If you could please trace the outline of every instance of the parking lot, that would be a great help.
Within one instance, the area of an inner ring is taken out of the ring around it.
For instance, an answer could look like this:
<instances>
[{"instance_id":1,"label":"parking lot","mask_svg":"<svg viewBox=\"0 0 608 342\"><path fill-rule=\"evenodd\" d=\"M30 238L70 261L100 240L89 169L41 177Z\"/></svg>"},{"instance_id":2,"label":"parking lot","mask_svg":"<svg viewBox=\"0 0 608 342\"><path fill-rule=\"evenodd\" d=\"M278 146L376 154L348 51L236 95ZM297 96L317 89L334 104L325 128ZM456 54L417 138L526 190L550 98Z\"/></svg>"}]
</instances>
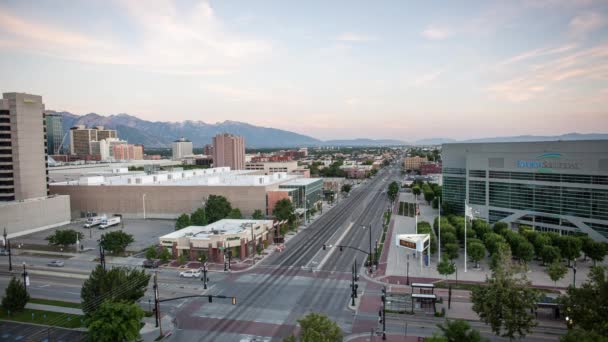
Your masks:
<instances>
[{"instance_id":1,"label":"parking lot","mask_svg":"<svg viewBox=\"0 0 608 342\"><path fill-rule=\"evenodd\" d=\"M124 222L115 226L102 230L97 227L89 228L83 228L84 221L73 222L67 225L15 238L11 240L11 246L18 249L20 244L24 244L24 248L34 249L38 246L47 250L48 242L46 238L51 235L55 230L64 229L73 229L80 232L84 235L84 239L80 241L85 253L98 253L97 248L97 240L105 233L122 229L126 233L133 235L134 242L127 247L127 251L133 252L142 250L151 245L158 244L158 237L174 231L175 220L154 220L132 219L126 219Z\"/></svg>"}]
</instances>

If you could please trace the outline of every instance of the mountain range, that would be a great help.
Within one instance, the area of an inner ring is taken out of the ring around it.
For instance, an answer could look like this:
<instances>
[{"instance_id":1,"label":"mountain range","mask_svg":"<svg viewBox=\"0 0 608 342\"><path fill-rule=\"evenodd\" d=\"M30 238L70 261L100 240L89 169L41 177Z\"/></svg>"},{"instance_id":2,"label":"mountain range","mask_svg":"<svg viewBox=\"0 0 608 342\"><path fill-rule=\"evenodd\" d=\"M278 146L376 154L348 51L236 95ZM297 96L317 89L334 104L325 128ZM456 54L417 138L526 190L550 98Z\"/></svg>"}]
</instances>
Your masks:
<instances>
[{"instance_id":1,"label":"mountain range","mask_svg":"<svg viewBox=\"0 0 608 342\"><path fill-rule=\"evenodd\" d=\"M143 120L129 114L121 114L105 116L93 113L80 116L67 112L46 111L61 114L63 118L63 127L64 133L68 133L70 128L76 125L83 125L90 127L101 125L118 131L118 136L122 139L134 144L142 144L146 147L153 148L170 147L172 142L182 137L192 140L194 147L200 147L211 143L213 136L220 133L229 133L244 136L248 148L278 147L283 148L305 146L387 146L410 145L437 145L445 143L466 142L519 142L569 140L587 140L608 139L608 134L598 133L586 134L574 133L552 136L542 136L528 135L460 140L439 137L419 140L412 143L391 139L358 139L322 140L309 136L279 129L257 126L242 122L234 121L227 121L211 124L200 121L168 122L152 121ZM64 143L69 145L69 140Z\"/></svg>"},{"instance_id":2,"label":"mountain range","mask_svg":"<svg viewBox=\"0 0 608 342\"><path fill-rule=\"evenodd\" d=\"M143 120L131 115L123 114L104 116L94 113L79 116L68 112L46 111L52 113L58 113L62 115L64 133L68 133L70 128L76 125L85 125L86 127L101 126L117 130L120 138L134 144L142 144L146 147L170 147L172 142L182 137L192 140L194 147L200 147L211 143L213 136L220 133L229 133L244 136L247 147L259 148L266 147L330 146L372 146L405 145L403 141L384 139L379 140L369 139L339 140L330 140L324 141L308 136L284 130L257 126L246 123L234 121L227 121L211 124L200 121L171 122L149 121Z\"/></svg>"}]
</instances>

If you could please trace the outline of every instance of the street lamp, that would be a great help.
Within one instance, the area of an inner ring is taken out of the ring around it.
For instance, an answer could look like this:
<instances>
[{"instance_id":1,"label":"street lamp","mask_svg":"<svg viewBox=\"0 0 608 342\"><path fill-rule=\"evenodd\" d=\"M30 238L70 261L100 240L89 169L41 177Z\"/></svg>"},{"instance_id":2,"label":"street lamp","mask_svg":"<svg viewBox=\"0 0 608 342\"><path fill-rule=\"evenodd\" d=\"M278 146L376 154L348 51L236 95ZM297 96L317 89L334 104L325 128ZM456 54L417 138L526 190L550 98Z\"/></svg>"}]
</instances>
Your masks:
<instances>
[{"instance_id":1,"label":"street lamp","mask_svg":"<svg viewBox=\"0 0 608 342\"><path fill-rule=\"evenodd\" d=\"M576 288L576 271L577 273L576 264L576 260L574 260L573 269L573 287Z\"/></svg>"},{"instance_id":2,"label":"street lamp","mask_svg":"<svg viewBox=\"0 0 608 342\"><path fill-rule=\"evenodd\" d=\"M24 284L24 288L27 294L27 288L29 281L28 274L26 270L26 263L24 260L23 265L23 274Z\"/></svg>"},{"instance_id":3,"label":"street lamp","mask_svg":"<svg viewBox=\"0 0 608 342\"><path fill-rule=\"evenodd\" d=\"M372 274L373 270L373 262L374 260L372 252L372 226L370 222L369 231L369 254L368 263L370 276ZM361 225L362 229L366 230L364 229L368 228L364 225Z\"/></svg>"}]
</instances>

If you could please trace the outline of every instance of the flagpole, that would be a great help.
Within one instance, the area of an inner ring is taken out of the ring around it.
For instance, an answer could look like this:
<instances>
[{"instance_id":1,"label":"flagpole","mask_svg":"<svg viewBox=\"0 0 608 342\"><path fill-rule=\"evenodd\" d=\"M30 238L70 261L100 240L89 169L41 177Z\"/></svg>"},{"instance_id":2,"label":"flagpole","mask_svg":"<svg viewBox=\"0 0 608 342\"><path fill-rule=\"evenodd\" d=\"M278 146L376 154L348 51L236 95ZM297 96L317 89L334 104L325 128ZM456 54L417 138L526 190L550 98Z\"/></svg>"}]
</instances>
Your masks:
<instances>
[{"instance_id":1,"label":"flagpole","mask_svg":"<svg viewBox=\"0 0 608 342\"><path fill-rule=\"evenodd\" d=\"M467 272L467 219L468 205L466 199L465 201L465 206L464 225L464 272Z\"/></svg>"},{"instance_id":2,"label":"flagpole","mask_svg":"<svg viewBox=\"0 0 608 342\"><path fill-rule=\"evenodd\" d=\"M441 259L441 197L439 197L438 200L439 215L438 222L438 264L440 263Z\"/></svg>"}]
</instances>

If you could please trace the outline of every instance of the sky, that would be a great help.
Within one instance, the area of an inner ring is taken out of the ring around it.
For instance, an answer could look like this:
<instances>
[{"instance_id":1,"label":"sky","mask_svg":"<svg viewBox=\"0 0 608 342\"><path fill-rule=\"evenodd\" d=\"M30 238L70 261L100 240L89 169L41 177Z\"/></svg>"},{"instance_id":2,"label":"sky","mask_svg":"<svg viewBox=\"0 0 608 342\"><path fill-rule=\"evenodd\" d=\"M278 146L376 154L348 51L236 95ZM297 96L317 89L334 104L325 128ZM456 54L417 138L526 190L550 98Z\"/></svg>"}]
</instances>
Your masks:
<instances>
[{"instance_id":1,"label":"sky","mask_svg":"<svg viewBox=\"0 0 608 342\"><path fill-rule=\"evenodd\" d=\"M42 95L47 109L83 114L93 112L105 115L126 113L151 121L200 120L209 123L230 120L289 130L323 139L366 138L389 138L407 141L439 137L462 139L497 136L608 132L608 0L414 1L346 1L227 0L217 1L123 0L84 1L48 0L0 0L0 92L16 91Z\"/></svg>"}]
</instances>

